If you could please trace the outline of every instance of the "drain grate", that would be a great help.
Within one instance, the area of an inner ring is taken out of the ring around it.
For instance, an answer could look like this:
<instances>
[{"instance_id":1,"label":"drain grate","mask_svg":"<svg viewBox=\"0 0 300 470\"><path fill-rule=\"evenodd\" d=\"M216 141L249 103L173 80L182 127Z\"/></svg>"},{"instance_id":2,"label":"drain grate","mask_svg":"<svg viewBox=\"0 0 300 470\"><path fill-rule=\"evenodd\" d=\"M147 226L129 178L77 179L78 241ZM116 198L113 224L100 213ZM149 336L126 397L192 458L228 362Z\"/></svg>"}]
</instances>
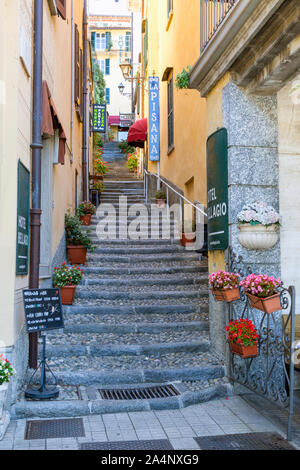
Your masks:
<instances>
[{"instance_id":1,"label":"drain grate","mask_svg":"<svg viewBox=\"0 0 300 470\"><path fill-rule=\"evenodd\" d=\"M137 441L103 442L82 443L79 450L92 450L90 451L97 450L174 450L169 440L150 440L148 441Z\"/></svg>"},{"instance_id":2,"label":"drain grate","mask_svg":"<svg viewBox=\"0 0 300 470\"><path fill-rule=\"evenodd\" d=\"M26 425L25 436L25 440L45 439L60 438L85 437L85 433L84 429L83 420L80 418L76 418L74 419L44 420L27 421Z\"/></svg>"},{"instance_id":3,"label":"drain grate","mask_svg":"<svg viewBox=\"0 0 300 470\"><path fill-rule=\"evenodd\" d=\"M180 392L171 383L166 385L136 388L109 389L98 389L102 399L107 400L141 400L152 399L167 398L181 395Z\"/></svg>"},{"instance_id":4,"label":"drain grate","mask_svg":"<svg viewBox=\"0 0 300 470\"><path fill-rule=\"evenodd\" d=\"M250 434L247 433L243 434L224 435L214 436L207 436L194 438L202 450L296 450L292 445L277 434L271 433L252 433Z\"/></svg>"}]
</instances>

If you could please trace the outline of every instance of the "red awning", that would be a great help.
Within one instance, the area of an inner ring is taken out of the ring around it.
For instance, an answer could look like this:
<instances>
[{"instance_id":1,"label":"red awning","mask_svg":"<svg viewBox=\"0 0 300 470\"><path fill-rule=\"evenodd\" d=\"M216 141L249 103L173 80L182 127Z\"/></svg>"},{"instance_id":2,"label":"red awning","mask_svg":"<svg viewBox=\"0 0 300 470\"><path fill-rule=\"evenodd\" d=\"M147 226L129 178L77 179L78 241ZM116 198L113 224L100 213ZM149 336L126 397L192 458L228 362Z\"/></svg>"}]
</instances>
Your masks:
<instances>
[{"instance_id":1,"label":"red awning","mask_svg":"<svg viewBox=\"0 0 300 470\"><path fill-rule=\"evenodd\" d=\"M120 116L109 116L108 121L109 126L119 126L120 124Z\"/></svg>"},{"instance_id":2,"label":"red awning","mask_svg":"<svg viewBox=\"0 0 300 470\"><path fill-rule=\"evenodd\" d=\"M136 121L130 128L128 134L127 143L134 147L137 147L144 148L144 143L147 139L148 122L147 119L143 119Z\"/></svg>"}]
</instances>

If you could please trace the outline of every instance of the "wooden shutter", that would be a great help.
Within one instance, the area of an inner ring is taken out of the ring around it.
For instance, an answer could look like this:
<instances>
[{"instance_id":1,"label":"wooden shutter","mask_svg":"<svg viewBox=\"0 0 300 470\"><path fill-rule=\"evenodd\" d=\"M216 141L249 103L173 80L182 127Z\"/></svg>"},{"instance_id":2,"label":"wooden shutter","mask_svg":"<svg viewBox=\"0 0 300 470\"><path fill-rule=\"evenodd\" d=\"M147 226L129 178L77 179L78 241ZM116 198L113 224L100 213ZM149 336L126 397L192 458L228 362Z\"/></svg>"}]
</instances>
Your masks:
<instances>
[{"instance_id":1,"label":"wooden shutter","mask_svg":"<svg viewBox=\"0 0 300 470\"><path fill-rule=\"evenodd\" d=\"M83 78L83 52L81 48L80 51L80 119L82 122L83 118L83 93L84 89Z\"/></svg>"},{"instance_id":2,"label":"wooden shutter","mask_svg":"<svg viewBox=\"0 0 300 470\"><path fill-rule=\"evenodd\" d=\"M56 0L57 8L60 15L65 21L67 17L66 7L67 1L68 0Z\"/></svg>"},{"instance_id":3,"label":"wooden shutter","mask_svg":"<svg viewBox=\"0 0 300 470\"><path fill-rule=\"evenodd\" d=\"M74 74L75 78L74 95L74 100L76 105L80 105L80 61L79 32L78 27L75 23L75 40L74 61L74 68L75 66Z\"/></svg>"}]
</instances>

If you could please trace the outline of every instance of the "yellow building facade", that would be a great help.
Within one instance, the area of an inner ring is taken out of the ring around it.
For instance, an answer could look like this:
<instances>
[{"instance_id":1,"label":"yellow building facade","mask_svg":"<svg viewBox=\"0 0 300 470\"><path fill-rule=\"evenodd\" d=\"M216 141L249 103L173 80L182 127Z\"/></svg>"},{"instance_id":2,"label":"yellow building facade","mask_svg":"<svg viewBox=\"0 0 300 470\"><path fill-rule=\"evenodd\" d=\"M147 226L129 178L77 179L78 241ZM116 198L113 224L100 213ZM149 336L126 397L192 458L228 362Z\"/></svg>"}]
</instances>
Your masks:
<instances>
[{"instance_id":1,"label":"yellow building facade","mask_svg":"<svg viewBox=\"0 0 300 470\"><path fill-rule=\"evenodd\" d=\"M178 0L173 2L154 0L144 0L142 7L143 17L141 74L144 78L142 88L141 117L149 118L149 112L148 77L153 76L158 76L160 81L160 170L156 162L148 162L148 170L153 173L160 171L160 175L174 185L192 202L206 203L206 155L205 151L206 129L206 103L195 90L177 89L175 85L177 75L194 63L199 54L200 46L200 6L198 0Z\"/></svg>"},{"instance_id":2,"label":"yellow building facade","mask_svg":"<svg viewBox=\"0 0 300 470\"><path fill-rule=\"evenodd\" d=\"M0 216L1 220L0 245L3 267L1 274L0 352L11 361L16 371L16 375L10 386L9 402L14 402L28 366L28 336L26 332L22 294L22 290L29 287L29 239L26 235L22 240L27 246L27 268L22 276L17 270L17 251L20 238L19 229L20 219L16 217L19 212L18 195L18 170L20 166L29 175L31 183L32 101L33 92L34 0L13 0L3 2L0 20L0 165L0 191L1 197ZM83 194L82 171L82 143L83 125L80 104L75 98L76 53L75 45L82 51L83 0L70 1L66 2L66 10L62 12L57 8L58 2L43 0L43 99L42 134L41 182L42 200L40 266L40 286L51 286L53 267L66 259L66 247L64 233L64 215L69 208L72 212L82 200ZM93 99L93 87L91 69L90 48L88 54L88 71L89 107ZM45 115L49 110L54 134L45 129ZM88 157L88 167L92 166L92 150L90 137ZM79 68L77 79L81 80L82 68ZM28 197L20 193L19 200ZM88 136L90 123L88 118L87 126ZM59 149L64 142L63 152ZM76 44L76 30L79 42ZM78 86L81 91L82 80Z\"/></svg>"}]
</instances>

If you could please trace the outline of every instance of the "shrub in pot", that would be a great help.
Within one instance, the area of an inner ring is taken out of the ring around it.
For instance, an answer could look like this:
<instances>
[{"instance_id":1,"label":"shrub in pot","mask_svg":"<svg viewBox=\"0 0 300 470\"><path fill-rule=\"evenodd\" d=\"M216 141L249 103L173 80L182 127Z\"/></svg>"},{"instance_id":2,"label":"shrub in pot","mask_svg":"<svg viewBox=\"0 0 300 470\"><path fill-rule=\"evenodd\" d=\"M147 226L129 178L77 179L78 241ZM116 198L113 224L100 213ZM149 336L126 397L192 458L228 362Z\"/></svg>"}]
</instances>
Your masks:
<instances>
[{"instance_id":1,"label":"shrub in pot","mask_svg":"<svg viewBox=\"0 0 300 470\"><path fill-rule=\"evenodd\" d=\"M190 219L185 220L182 227L181 238L181 244L186 247L195 242L196 238L196 225L194 221Z\"/></svg>"},{"instance_id":2,"label":"shrub in pot","mask_svg":"<svg viewBox=\"0 0 300 470\"><path fill-rule=\"evenodd\" d=\"M89 232L83 233L81 229L81 220L76 216L72 216L69 211L65 216L65 225L66 237L68 256L70 260L71 264L84 264L86 260L87 250L93 251L91 240L89 236Z\"/></svg>"},{"instance_id":3,"label":"shrub in pot","mask_svg":"<svg viewBox=\"0 0 300 470\"><path fill-rule=\"evenodd\" d=\"M209 280L211 291L217 301L221 301L230 302L240 299L239 285L239 281L240 275L237 273L231 273L224 271L219 270L209 276Z\"/></svg>"},{"instance_id":4,"label":"shrub in pot","mask_svg":"<svg viewBox=\"0 0 300 470\"><path fill-rule=\"evenodd\" d=\"M276 280L273 276L269 276L265 274L260 275L250 274L240 283L249 299L251 307L255 308L264 312L265 313L270 314L281 309L280 294L277 289L282 285L282 281L278 278Z\"/></svg>"},{"instance_id":5,"label":"shrub in pot","mask_svg":"<svg viewBox=\"0 0 300 470\"><path fill-rule=\"evenodd\" d=\"M127 155L127 161L126 166L129 170L131 172L135 172L137 171L138 161L137 154L135 153L130 153L128 154Z\"/></svg>"},{"instance_id":6,"label":"shrub in pot","mask_svg":"<svg viewBox=\"0 0 300 470\"><path fill-rule=\"evenodd\" d=\"M238 239L240 244L244 247L250 250L265 250L270 249L275 246L278 240L278 231L280 226L279 215L272 206L268 206L263 200L244 206L242 210L238 215L239 231Z\"/></svg>"},{"instance_id":7,"label":"shrub in pot","mask_svg":"<svg viewBox=\"0 0 300 470\"><path fill-rule=\"evenodd\" d=\"M162 208L165 207L166 200L166 196L164 191L162 190L157 190L154 195L155 201L157 206Z\"/></svg>"},{"instance_id":8,"label":"shrub in pot","mask_svg":"<svg viewBox=\"0 0 300 470\"><path fill-rule=\"evenodd\" d=\"M2 440L10 421L9 415L5 413L4 409L6 401L9 383L11 378L15 372L9 361L3 357L2 353L0 356L0 440Z\"/></svg>"},{"instance_id":9,"label":"shrub in pot","mask_svg":"<svg viewBox=\"0 0 300 470\"><path fill-rule=\"evenodd\" d=\"M226 328L228 335L228 341L230 345L232 353L240 356L244 358L249 358L258 356L258 342L259 336L256 330L254 325L251 320L245 319L238 319L240 320L231 321Z\"/></svg>"},{"instance_id":10,"label":"shrub in pot","mask_svg":"<svg viewBox=\"0 0 300 470\"><path fill-rule=\"evenodd\" d=\"M99 157L94 160L94 170L96 175L104 177L102 176L106 174L109 172L108 166L106 161L103 161L102 157Z\"/></svg>"},{"instance_id":11,"label":"shrub in pot","mask_svg":"<svg viewBox=\"0 0 300 470\"><path fill-rule=\"evenodd\" d=\"M96 208L92 203L88 201L84 201L84 202L80 204L76 210L76 215L80 218L82 225L89 226L91 222L91 218L96 212Z\"/></svg>"},{"instance_id":12,"label":"shrub in pot","mask_svg":"<svg viewBox=\"0 0 300 470\"><path fill-rule=\"evenodd\" d=\"M69 267L65 262L59 267L55 267L53 277L53 286L60 289L61 295L62 305L72 305L73 303L76 287L82 280L83 272L80 267L76 265Z\"/></svg>"}]
</instances>

